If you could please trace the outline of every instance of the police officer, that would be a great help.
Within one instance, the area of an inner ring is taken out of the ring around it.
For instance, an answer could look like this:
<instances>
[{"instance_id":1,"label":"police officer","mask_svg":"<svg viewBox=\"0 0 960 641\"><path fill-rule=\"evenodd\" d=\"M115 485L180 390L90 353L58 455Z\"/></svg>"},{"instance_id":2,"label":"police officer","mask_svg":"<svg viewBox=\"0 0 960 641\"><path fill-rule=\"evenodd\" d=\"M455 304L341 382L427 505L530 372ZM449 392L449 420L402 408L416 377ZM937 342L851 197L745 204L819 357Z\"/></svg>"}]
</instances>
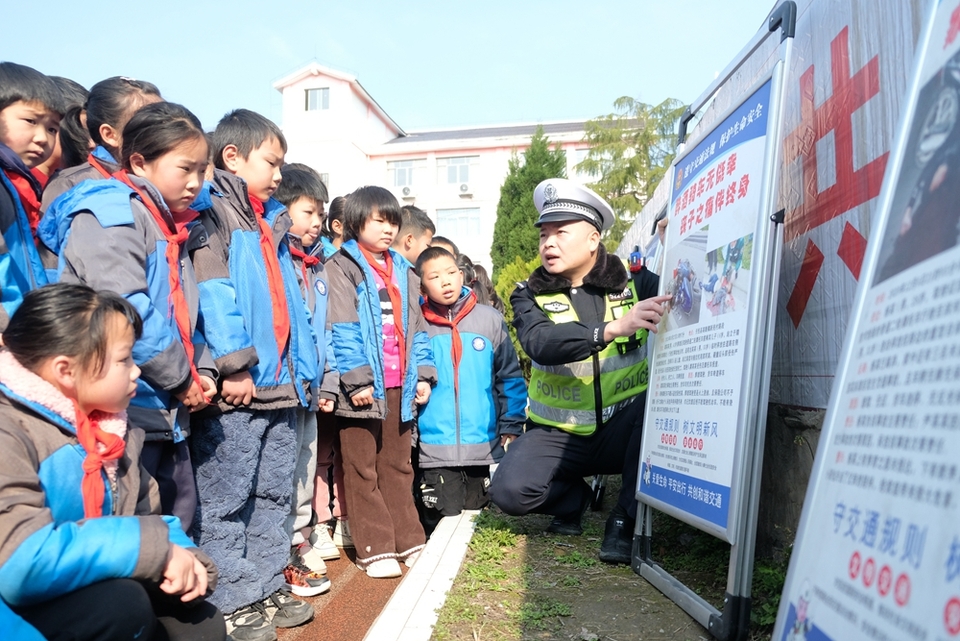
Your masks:
<instances>
[{"instance_id":1,"label":"police officer","mask_svg":"<svg viewBox=\"0 0 960 641\"><path fill-rule=\"evenodd\" d=\"M546 513L555 517L546 531L560 534L581 535L581 518L593 495L583 477L596 474L622 474L623 482L618 501L607 521L599 559L613 563L630 563L637 505L635 497L647 375L647 331L655 332L669 296L656 296L659 278L644 267L631 275L618 257L606 253L600 235L614 223L614 212L607 202L588 189L564 179L549 179L538 184L533 199L540 214L536 225L540 230L539 252L542 264L511 295L515 326L521 346L533 361L526 431L509 446L491 482L491 499L507 514Z\"/></svg>"}]
</instances>

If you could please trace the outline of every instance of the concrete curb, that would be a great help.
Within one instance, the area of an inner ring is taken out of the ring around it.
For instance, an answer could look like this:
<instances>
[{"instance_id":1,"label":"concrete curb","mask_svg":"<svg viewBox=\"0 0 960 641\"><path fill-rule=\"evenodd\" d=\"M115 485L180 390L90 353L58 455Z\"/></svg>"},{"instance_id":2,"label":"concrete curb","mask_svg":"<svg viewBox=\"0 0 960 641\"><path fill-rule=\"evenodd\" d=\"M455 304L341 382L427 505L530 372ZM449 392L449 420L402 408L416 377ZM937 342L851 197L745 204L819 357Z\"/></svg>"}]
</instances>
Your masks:
<instances>
[{"instance_id":1,"label":"concrete curb","mask_svg":"<svg viewBox=\"0 0 960 641\"><path fill-rule=\"evenodd\" d=\"M441 608L461 566L474 531L474 520L479 511L463 511L459 516L443 518L434 532L413 568L406 574L388 602L365 636L365 641L429 641Z\"/></svg>"}]
</instances>

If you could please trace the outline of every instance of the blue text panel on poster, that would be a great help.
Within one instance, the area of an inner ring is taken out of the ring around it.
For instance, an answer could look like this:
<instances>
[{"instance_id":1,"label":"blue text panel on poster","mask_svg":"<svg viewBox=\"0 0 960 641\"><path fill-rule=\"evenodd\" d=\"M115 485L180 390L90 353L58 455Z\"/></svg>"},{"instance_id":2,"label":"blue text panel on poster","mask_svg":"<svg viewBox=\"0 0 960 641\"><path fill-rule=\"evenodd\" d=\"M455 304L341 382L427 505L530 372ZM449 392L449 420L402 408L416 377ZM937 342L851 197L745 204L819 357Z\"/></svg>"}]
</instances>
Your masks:
<instances>
[{"instance_id":1,"label":"blue text panel on poster","mask_svg":"<svg viewBox=\"0 0 960 641\"><path fill-rule=\"evenodd\" d=\"M641 482L643 493L652 498L674 506L687 513L703 519L723 528L727 525L730 488L664 468L645 464Z\"/></svg>"}]
</instances>

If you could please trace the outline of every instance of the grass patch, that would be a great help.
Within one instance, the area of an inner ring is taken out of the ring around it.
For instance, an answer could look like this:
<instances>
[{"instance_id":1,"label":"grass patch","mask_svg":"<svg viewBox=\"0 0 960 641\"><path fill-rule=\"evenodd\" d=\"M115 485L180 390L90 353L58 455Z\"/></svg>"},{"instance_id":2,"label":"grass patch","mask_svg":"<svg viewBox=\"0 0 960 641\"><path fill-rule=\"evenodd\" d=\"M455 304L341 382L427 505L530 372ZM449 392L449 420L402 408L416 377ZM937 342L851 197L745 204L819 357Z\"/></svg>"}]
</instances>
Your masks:
<instances>
[{"instance_id":1,"label":"grass patch","mask_svg":"<svg viewBox=\"0 0 960 641\"><path fill-rule=\"evenodd\" d=\"M578 550L573 550L568 552L556 552L556 558L559 563L576 568L583 569L599 566L600 562L596 557L586 555Z\"/></svg>"},{"instance_id":2,"label":"grass patch","mask_svg":"<svg viewBox=\"0 0 960 641\"><path fill-rule=\"evenodd\" d=\"M561 617L569 617L572 612L570 605L550 597L539 595L523 603L520 609L520 623L525 627L531 627L537 630L557 629L560 625L557 619Z\"/></svg>"},{"instance_id":3,"label":"grass patch","mask_svg":"<svg viewBox=\"0 0 960 641\"><path fill-rule=\"evenodd\" d=\"M619 478L611 477L604 511L585 513L583 536L562 536L543 533L551 518L538 514L512 518L489 508L479 514L464 563L441 611L432 638L436 641L538 641L543 639L668 638L680 641L698 641L710 635L648 583L636 575L629 566L604 564L597 557L606 517L618 490ZM654 513L652 551L655 561L717 608L722 610L730 548L726 543L662 513ZM786 573L788 558L776 560L757 559L754 572L751 640L769 639Z\"/></svg>"},{"instance_id":4,"label":"grass patch","mask_svg":"<svg viewBox=\"0 0 960 641\"><path fill-rule=\"evenodd\" d=\"M722 612L729 563L730 547L727 543L667 515L655 511L653 530L653 555L656 562ZM755 558L754 565L751 598L751 639L768 639L775 623L781 595L789 563L789 552L779 559Z\"/></svg>"}]
</instances>

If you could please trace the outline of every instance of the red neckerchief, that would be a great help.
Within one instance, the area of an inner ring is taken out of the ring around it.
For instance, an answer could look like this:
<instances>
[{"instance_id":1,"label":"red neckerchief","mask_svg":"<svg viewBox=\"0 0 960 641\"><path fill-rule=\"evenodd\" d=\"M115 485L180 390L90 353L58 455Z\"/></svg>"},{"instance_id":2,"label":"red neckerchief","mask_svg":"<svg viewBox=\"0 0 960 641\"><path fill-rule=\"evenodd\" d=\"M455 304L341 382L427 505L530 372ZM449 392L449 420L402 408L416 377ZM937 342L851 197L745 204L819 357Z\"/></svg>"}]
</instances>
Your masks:
<instances>
[{"instance_id":1,"label":"red neckerchief","mask_svg":"<svg viewBox=\"0 0 960 641\"><path fill-rule=\"evenodd\" d=\"M301 264L305 287L307 286L308 279L307 275L308 269L320 263L320 258L305 253L305 252L291 244L289 247L292 255L297 258L301 259L302 263Z\"/></svg>"},{"instance_id":2,"label":"red neckerchief","mask_svg":"<svg viewBox=\"0 0 960 641\"><path fill-rule=\"evenodd\" d=\"M109 179L111 176L111 174L98 159L92 153L88 153L87 162L99 172L105 178Z\"/></svg>"},{"instance_id":3,"label":"red neckerchief","mask_svg":"<svg viewBox=\"0 0 960 641\"><path fill-rule=\"evenodd\" d=\"M284 287L282 274L276 249L273 244L273 232L263 215L265 211L264 203L253 196L248 196L260 229L260 247L266 267L268 284L271 297L274 333L277 344L278 354L278 367L275 376L279 379L283 364L283 355L290 333L290 324Z\"/></svg>"},{"instance_id":4,"label":"red neckerchief","mask_svg":"<svg viewBox=\"0 0 960 641\"><path fill-rule=\"evenodd\" d=\"M40 220L40 198L34 187L28 178L17 172L10 170L5 170L5 174L11 182L16 190L26 215L35 244L37 242L36 235L37 230Z\"/></svg>"},{"instance_id":5,"label":"red neckerchief","mask_svg":"<svg viewBox=\"0 0 960 641\"><path fill-rule=\"evenodd\" d=\"M81 483L81 487L85 518L93 518L103 516L103 505L105 497L105 488L101 472L104 461L117 460L124 454L125 442L120 436L101 430L98 422L93 420L82 411L76 400L72 400L75 411L77 437L86 454L82 464L84 474Z\"/></svg>"},{"instance_id":6,"label":"red neckerchief","mask_svg":"<svg viewBox=\"0 0 960 641\"><path fill-rule=\"evenodd\" d=\"M375 255L364 248L358 243L358 247L371 268L380 276L384 283L391 303L396 335L398 339L401 380L406 368L405 341L402 320L403 305L400 290L393 278L393 266L392 257L388 249L382 253L386 264L383 268L376 259Z\"/></svg>"},{"instance_id":7,"label":"red neckerchief","mask_svg":"<svg viewBox=\"0 0 960 641\"><path fill-rule=\"evenodd\" d=\"M435 311L428 300L422 304L422 309L425 319L430 323L451 328L452 358L455 394L458 394L458 386L459 380L458 369L462 354L462 344L458 328L458 324L469 312L473 310L477 303L476 295L471 291L455 317L451 320Z\"/></svg>"},{"instance_id":8,"label":"red neckerchief","mask_svg":"<svg viewBox=\"0 0 960 641\"><path fill-rule=\"evenodd\" d=\"M38 167L35 167L30 170L30 172L37 181L41 187L41 191L45 188L51 178Z\"/></svg>"},{"instance_id":9,"label":"red neckerchief","mask_svg":"<svg viewBox=\"0 0 960 641\"><path fill-rule=\"evenodd\" d=\"M165 255L168 265L169 300L173 309L174 317L189 363L191 376L198 386L203 389L194 361L195 351L190 325L189 308L182 287L180 269L181 246L188 240L189 234L186 224L198 216L197 212L187 210L178 215L182 222L175 222L173 230L148 194L144 194L131 180L124 169L112 175L135 191L149 211L167 242Z\"/></svg>"}]
</instances>

